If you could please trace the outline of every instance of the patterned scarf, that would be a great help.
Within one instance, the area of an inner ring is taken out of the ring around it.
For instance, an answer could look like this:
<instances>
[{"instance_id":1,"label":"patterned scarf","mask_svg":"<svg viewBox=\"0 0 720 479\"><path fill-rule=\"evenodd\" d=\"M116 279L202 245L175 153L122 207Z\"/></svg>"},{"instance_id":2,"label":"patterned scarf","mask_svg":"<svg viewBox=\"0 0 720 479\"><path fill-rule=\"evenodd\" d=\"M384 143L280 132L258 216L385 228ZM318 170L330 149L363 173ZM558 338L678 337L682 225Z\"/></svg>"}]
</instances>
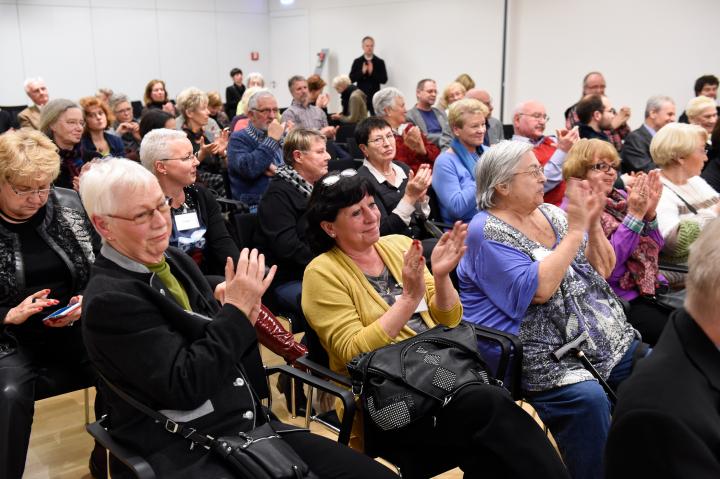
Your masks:
<instances>
[{"instance_id":1,"label":"patterned scarf","mask_svg":"<svg viewBox=\"0 0 720 479\"><path fill-rule=\"evenodd\" d=\"M619 280L620 287L624 289L637 289L642 295L654 295L658 284L657 278L658 274L658 259L660 248L653 240L643 233L637 246L631 254L626 263L627 270ZM604 233L609 238L623 221L627 213L627 200L617 189L613 189L608 197L605 209L601 217L601 223Z\"/></svg>"},{"instance_id":2,"label":"patterned scarf","mask_svg":"<svg viewBox=\"0 0 720 479\"><path fill-rule=\"evenodd\" d=\"M312 192L314 186L304 179L291 167L287 165L281 165L276 172L276 176L289 183L305 197L308 198Z\"/></svg>"}]
</instances>

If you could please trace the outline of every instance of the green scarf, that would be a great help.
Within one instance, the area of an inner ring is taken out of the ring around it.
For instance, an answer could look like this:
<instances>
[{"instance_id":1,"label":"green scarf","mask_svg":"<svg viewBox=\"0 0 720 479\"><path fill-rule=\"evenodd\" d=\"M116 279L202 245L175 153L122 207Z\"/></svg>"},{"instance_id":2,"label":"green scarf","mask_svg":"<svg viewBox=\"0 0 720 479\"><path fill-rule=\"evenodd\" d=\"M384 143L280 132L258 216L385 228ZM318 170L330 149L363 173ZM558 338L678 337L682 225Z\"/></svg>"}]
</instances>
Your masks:
<instances>
[{"instance_id":1,"label":"green scarf","mask_svg":"<svg viewBox=\"0 0 720 479\"><path fill-rule=\"evenodd\" d=\"M145 266L152 272L156 274L161 281L170 292L177 302L187 311L192 311L186 291L177 279L172 273L169 266L166 261L165 257L163 257L161 262L156 264L146 264Z\"/></svg>"}]
</instances>

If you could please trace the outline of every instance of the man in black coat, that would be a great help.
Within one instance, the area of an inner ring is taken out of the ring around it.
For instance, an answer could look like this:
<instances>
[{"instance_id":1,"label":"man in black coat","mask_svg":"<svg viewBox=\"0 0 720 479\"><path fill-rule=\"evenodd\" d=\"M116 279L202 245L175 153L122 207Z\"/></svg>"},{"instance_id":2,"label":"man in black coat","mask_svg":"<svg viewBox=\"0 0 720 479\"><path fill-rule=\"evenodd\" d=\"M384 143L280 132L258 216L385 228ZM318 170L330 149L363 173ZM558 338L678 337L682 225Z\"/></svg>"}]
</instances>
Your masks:
<instances>
[{"instance_id":1,"label":"man in black coat","mask_svg":"<svg viewBox=\"0 0 720 479\"><path fill-rule=\"evenodd\" d=\"M351 81L357 84L358 88L366 94L367 100L367 105L370 115L374 115L372 100L373 95L380 90L382 84L386 83L388 79L384 61L378 57L374 55L374 39L369 36L363 37L362 44L364 54L354 60L349 74Z\"/></svg>"},{"instance_id":2,"label":"man in black coat","mask_svg":"<svg viewBox=\"0 0 720 479\"><path fill-rule=\"evenodd\" d=\"M672 98L665 96L653 96L647 100L645 112L645 123L629 134L625 139L621 155L622 160L621 164L622 172L627 173L637 171L647 172L658 167L653 161L650 152L650 144L655 134L665 125L675 121L676 108Z\"/></svg>"},{"instance_id":3,"label":"man in black coat","mask_svg":"<svg viewBox=\"0 0 720 479\"><path fill-rule=\"evenodd\" d=\"M720 311L717 306L720 301L720 271L717 267L720 262L720 248L716 242L720 231L720 220L716 219L705 227L701 235L692 245L689 260L689 272L686 282L687 294L683 308L673 313L658 343L649 356L640 362L637 369L620 389L618 403L614 414L606 450L606 478L632 477L714 479L720 476Z\"/></svg>"}]
</instances>

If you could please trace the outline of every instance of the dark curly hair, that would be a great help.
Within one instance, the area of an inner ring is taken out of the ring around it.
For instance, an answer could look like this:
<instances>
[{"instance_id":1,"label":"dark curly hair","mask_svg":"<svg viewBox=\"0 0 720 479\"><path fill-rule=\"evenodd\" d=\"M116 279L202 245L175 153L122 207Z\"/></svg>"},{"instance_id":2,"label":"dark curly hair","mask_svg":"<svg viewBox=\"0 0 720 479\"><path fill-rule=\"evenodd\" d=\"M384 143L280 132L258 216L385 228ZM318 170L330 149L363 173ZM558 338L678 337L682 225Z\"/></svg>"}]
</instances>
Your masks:
<instances>
[{"instance_id":1,"label":"dark curly hair","mask_svg":"<svg viewBox=\"0 0 720 479\"><path fill-rule=\"evenodd\" d=\"M335 245L335 240L328 235L319 224L324 221L334 222L337 217L338 212L343 208L359 203L367 195L374 196L375 190L369 179L360 175L345 177L341 176L337 182L331 185L322 184L325 179L334 175L338 175L339 171L332 171L316 182L309 200L306 214L308 225L306 237L312 251L317 255L327 252Z\"/></svg>"}]
</instances>

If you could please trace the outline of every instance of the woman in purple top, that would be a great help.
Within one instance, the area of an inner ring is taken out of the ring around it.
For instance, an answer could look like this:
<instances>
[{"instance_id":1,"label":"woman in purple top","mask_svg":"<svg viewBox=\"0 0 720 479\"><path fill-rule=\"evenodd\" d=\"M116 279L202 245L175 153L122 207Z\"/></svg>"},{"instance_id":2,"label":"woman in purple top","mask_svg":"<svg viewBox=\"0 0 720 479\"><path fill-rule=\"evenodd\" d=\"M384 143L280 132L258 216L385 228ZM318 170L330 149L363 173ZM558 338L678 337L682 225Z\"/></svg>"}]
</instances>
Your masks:
<instances>
[{"instance_id":1,"label":"woman in purple top","mask_svg":"<svg viewBox=\"0 0 720 479\"><path fill-rule=\"evenodd\" d=\"M612 145L605 141L584 139L577 142L569 152L563 167L564 179L575 178L587 180L594 191L601 191L607 196L606 205L600 219L601 225L615 252L616 258L615 266L607 281L618 296L630 303L628 320L641 334L644 341L651 345L656 343L671 311L657 304L654 299L655 293L667 291L667 283L658 270L658 256L664 244L656 219L656 207L662 192L659 170L637 174L629 194L614 188L620 158Z\"/></svg>"}]
</instances>

